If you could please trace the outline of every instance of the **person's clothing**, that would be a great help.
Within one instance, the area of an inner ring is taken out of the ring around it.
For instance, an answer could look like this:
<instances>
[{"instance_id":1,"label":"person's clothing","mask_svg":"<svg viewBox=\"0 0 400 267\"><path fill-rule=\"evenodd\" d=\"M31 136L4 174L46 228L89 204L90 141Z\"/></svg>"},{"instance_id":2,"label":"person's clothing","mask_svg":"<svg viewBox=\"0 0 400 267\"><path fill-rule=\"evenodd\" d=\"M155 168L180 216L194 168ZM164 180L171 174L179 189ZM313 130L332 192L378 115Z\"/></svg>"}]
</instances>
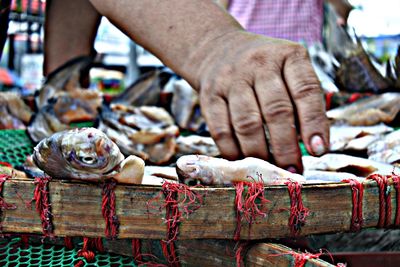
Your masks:
<instances>
[{"instance_id":1,"label":"person's clothing","mask_svg":"<svg viewBox=\"0 0 400 267\"><path fill-rule=\"evenodd\" d=\"M308 44L312 44L317 42L321 42L322 38L323 14L323 0L230 0L229 7L230 14L237 19L242 26L247 30L254 33L265 35L271 37L285 39L297 42L303 42Z\"/></svg>"}]
</instances>

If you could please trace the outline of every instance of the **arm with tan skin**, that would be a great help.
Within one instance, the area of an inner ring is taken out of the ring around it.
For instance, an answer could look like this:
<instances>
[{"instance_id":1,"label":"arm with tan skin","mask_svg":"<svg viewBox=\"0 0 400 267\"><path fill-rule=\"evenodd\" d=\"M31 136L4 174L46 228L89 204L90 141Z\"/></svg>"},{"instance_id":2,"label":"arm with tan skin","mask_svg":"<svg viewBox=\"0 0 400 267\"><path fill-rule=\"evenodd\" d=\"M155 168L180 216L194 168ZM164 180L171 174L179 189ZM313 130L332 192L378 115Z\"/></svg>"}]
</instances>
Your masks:
<instances>
[{"instance_id":1,"label":"arm with tan skin","mask_svg":"<svg viewBox=\"0 0 400 267\"><path fill-rule=\"evenodd\" d=\"M92 53L94 41L101 16L88 0L52 0L47 2L45 26L44 53L45 62L44 63L44 73L46 76L67 61L76 57L84 55L89 55Z\"/></svg>"},{"instance_id":2,"label":"arm with tan skin","mask_svg":"<svg viewBox=\"0 0 400 267\"><path fill-rule=\"evenodd\" d=\"M236 159L247 155L271 160L271 150L275 163L280 167L302 171L301 156L298 144L295 120L299 121L301 136L309 152L314 155L324 153L327 149L329 142L328 122L325 115L320 86L309 59L306 49L295 43L248 33L220 6L213 1L205 0L182 1L178 0L118 0L114 1L92 0L93 6L138 43L160 58L164 63L188 81L199 93L203 114L208 124L211 134L225 158ZM270 137L267 142L263 126L264 122L267 125Z\"/></svg>"}]
</instances>

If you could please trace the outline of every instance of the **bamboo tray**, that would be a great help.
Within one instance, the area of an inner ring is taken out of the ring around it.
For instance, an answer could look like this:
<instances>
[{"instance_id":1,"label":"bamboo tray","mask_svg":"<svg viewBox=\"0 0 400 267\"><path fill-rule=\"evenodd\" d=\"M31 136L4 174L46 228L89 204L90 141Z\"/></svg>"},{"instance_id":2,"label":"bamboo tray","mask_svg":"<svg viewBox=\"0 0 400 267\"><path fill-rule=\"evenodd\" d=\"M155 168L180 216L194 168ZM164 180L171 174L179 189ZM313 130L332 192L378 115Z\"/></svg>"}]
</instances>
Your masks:
<instances>
[{"instance_id":1,"label":"bamboo tray","mask_svg":"<svg viewBox=\"0 0 400 267\"><path fill-rule=\"evenodd\" d=\"M98 184L87 184L52 180L48 185L54 234L59 237L68 236L105 237L105 220L102 215L102 187ZM161 187L153 186L135 186L117 185L115 189L116 203L116 214L119 220L119 231L118 238L157 239L165 239L167 228L164 219L166 215L164 209L149 209L148 201L152 201L151 207L162 207L164 199L160 194ZM313 234L350 231L352 212L352 191L350 185L345 183L334 184L305 184L302 189L302 199L305 207L309 209L310 213L304 225L298 235L303 236ZM234 188L194 188L194 192L205 193L202 206L188 216L183 218L180 223L178 239L232 239L236 228L236 214L234 203L236 193ZM1 223L3 233L21 233L42 234L42 222L34 206L26 204L32 199L36 184L31 180L14 178L6 181L3 188L2 195L5 202L17 206L14 210L2 210ZM264 188L266 198L270 201L267 205L268 209L266 218L259 218L250 228L248 223L242 221L241 238L245 240L258 240L268 238L292 237L288 223L290 212L290 200L287 186L272 186ZM363 228L377 227L379 219L379 189L375 181L366 180L364 184L363 207ZM389 184L392 209L391 222L394 222L397 207L396 202L397 192L390 180Z\"/></svg>"}]
</instances>

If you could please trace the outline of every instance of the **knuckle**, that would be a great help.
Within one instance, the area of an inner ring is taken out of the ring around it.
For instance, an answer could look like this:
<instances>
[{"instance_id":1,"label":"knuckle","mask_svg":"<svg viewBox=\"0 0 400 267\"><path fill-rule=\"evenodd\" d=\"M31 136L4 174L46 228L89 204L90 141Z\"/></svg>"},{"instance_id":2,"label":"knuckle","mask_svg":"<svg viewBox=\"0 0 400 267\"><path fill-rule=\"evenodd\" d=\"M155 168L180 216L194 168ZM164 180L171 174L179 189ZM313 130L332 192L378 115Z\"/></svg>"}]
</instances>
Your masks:
<instances>
[{"instance_id":1,"label":"knuckle","mask_svg":"<svg viewBox=\"0 0 400 267\"><path fill-rule=\"evenodd\" d=\"M289 101L281 100L276 100L265 105L263 108L264 117L270 122L280 121L284 118L291 118L293 115L293 111L291 103Z\"/></svg>"},{"instance_id":2,"label":"knuckle","mask_svg":"<svg viewBox=\"0 0 400 267\"><path fill-rule=\"evenodd\" d=\"M234 124L235 131L240 135L244 135L247 136L252 135L258 130L262 128L262 122L261 117L257 114L249 114L247 115L238 117Z\"/></svg>"},{"instance_id":3,"label":"knuckle","mask_svg":"<svg viewBox=\"0 0 400 267\"><path fill-rule=\"evenodd\" d=\"M324 129L328 123L327 118L324 111L311 110L304 115L302 119L302 123L307 124L314 124L318 125L318 128Z\"/></svg>"},{"instance_id":4,"label":"knuckle","mask_svg":"<svg viewBox=\"0 0 400 267\"><path fill-rule=\"evenodd\" d=\"M322 96L322 91L319 82L315 81L316 82L305 81L301 81L294 85L294 89L292 95L295 100L299 100L303 99L308 98L311 96L317 96L320 98L321 94Z\"/></svg>"},{"instance_id":5,"label":"knuckle","mask_svg":"<svg viewBox=\"0 0 400 267\"><path fill-rule=\"evenodd\" d=\"M293 47L288 53L288 60L292 62L308 60L309 59L309 55L307 49L300 45L293 45Z\"/></svg>"},{"instance_id":6,"label":"knuckle","mask_svg":"<svg viewBox=\"0 0 400 267\"><path fill-rule=\"evenodd\" d=\"M213 137L213 139L217 142L221 140L225 140L231 138L231 132L228 128L224 127L215 127L214 129L210 129L210 131Z\"/></svg>"}]
</instances>

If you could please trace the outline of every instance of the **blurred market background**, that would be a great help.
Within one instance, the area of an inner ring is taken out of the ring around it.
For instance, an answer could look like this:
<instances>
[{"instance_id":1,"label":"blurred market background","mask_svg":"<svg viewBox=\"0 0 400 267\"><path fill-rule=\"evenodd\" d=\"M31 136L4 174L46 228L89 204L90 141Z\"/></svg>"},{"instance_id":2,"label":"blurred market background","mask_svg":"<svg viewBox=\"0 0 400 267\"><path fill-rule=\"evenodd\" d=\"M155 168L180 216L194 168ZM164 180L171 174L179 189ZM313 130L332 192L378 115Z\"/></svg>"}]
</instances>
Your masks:
<instances>
[{"instance_id":1,"label":"blurred market background","mask_svg":"<svg viewBox=\"0 0 400 267\"><path fill-rule=\"evenodd\" d=\"M42 69L43 57L43 28L46 0L13 0L7 39L0 65L0 90L21 89L28 94L35 89L39 88L43 81ZM90 71L91 86L97 86L111 94L119 92L134 82L139 75L148 68L153 68L162 65L160 61L142 48L136 45L126 36L110 23L107 19L103 18L95 43L95 48L102 60ZM394 57L400 42L400 19L398 15L400 8L400 0L384 0L380 1L368 0L351 0L350 3L355 7L349 15L348 24L361 39L365 49L383 62Z\"/></svg>"}]
</instances>

